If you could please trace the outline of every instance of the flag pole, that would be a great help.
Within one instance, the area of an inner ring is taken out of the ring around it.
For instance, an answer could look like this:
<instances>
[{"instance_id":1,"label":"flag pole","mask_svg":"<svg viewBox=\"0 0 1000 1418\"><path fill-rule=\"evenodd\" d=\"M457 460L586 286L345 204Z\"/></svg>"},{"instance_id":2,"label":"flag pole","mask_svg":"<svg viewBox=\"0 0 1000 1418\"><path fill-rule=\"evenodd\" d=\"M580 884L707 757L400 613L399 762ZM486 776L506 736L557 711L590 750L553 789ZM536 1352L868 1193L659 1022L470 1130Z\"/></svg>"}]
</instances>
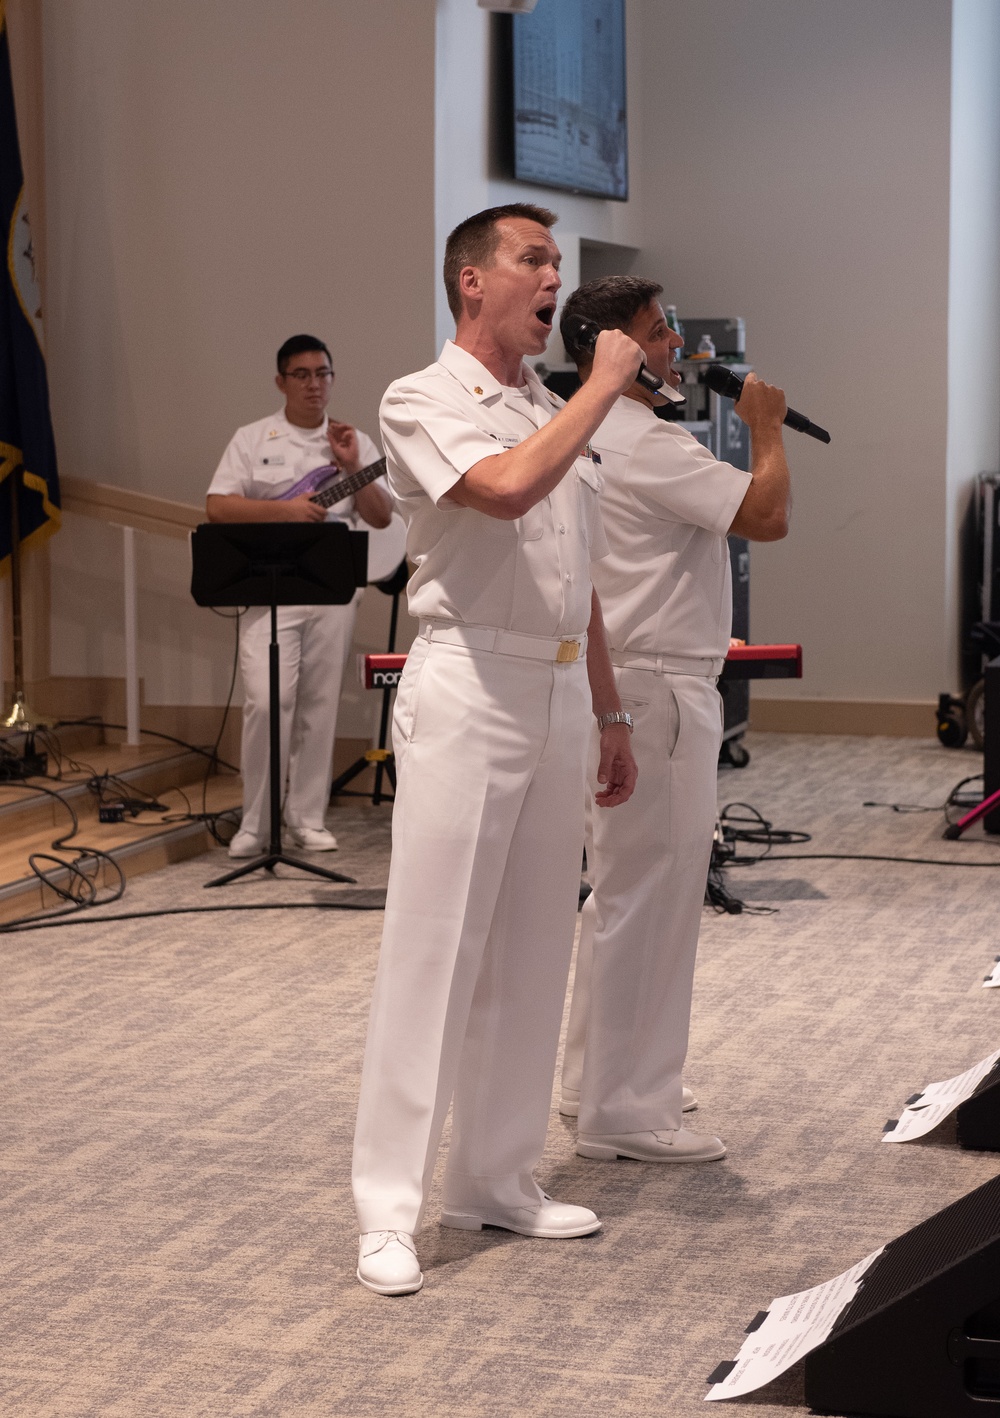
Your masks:
<instances>
[{"instance_id":1,"label":"flag pole","mask_svg":"<svg viewBox=\"0 0 1000 1418\"><path fill-rule=\"evenodd\" d=\"M24 670L19 497L23 465L19 463L8 477L10 493L12 634L14 685L12 706L0 726L7 729L32 734L36 728L48 725L52 722L33 712L27 704L24 691Z\"/></svg>"}]
</instances>

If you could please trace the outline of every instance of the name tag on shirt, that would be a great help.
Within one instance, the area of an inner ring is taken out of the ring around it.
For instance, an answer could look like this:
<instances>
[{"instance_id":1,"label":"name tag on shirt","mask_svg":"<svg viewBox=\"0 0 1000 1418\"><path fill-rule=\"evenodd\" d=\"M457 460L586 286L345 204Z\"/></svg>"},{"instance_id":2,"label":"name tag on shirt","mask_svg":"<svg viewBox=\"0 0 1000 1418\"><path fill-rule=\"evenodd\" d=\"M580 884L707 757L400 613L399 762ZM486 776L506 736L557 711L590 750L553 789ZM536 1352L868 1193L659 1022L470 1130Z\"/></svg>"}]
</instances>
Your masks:
<instances>
[{"instance_id":1,"label":"name tag on shirt","mask_svg":"<svg viewBox=\"0 0 1000 1418\"><path fill-rule=\"evenodd\" d=\"M493 431L489 435L508 449L517 446L522 441L519 436L501 435Z\"/></svg>"},{"instance_id":2,"label":"name tag on shirt","mask_svg":"<svg viewBox=\"0 0 1000 1418\"><path fill-rule=\"evenodd\" d=\"M280 455L270 455L266 456L261 459L263 465L268 466L284 466L285 462L285 456Z\"/></svg>"}]
</instances>

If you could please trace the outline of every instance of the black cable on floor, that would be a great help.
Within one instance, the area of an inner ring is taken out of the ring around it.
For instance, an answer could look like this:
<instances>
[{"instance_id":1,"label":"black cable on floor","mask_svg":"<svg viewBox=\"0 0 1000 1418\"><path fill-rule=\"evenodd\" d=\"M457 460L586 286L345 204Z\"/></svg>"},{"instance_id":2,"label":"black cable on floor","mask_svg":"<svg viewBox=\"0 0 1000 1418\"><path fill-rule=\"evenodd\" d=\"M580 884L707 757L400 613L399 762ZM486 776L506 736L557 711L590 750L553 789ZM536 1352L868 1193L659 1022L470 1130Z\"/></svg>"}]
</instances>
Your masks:
<instances>
[{"instance_id":1,"label":"black cable on floor","mask_svg":"<svg viewBox=\"0 0 1000 1418\"><path fill-rule=\"evenodd\" d=\"M65 911L25 918L18 926L37 921L55 922L58 918L84 912L90 907L110 905L123 897L127 885L124 871L112 855L101 849L81 843L69 844L80 829L79 818L71 801L61 792L35 779L20 779L19 784L24 790L43 794L57 800L70 815L71 829L52 841L50 851L33 853L28 856L28 867L42 885L69 905ZM164 791L179 793L188 810L173 814L146 790L108 772L99 773L90 765L81 765L69 757L70 766L92 775L83 783L105 806L112 800L121 804L134 820L140 812L158 812L164 814L156 825L174 825L187 821L203 823L216 841L221 841L215 823L233 809L195 815L183 789L175 786ZM114 875L114 885L103 889L109 893L102 898L97 873L102 863ZM147 828L155 824L134 822L135 827ZM56 856L57 852L73 853L68 857ZM64 884L58 879L68 874L68 881ZM88 726L98 726L98 721L90 720ZM58 751L58 741L53 737L52 742ZM62 773L62 758L57 772ZM50 781L62 781L60 776Z\"/></svg>"},{"instance_id":2,"label":"black cable on floor","mask_svg":"<svg viewBox=\"0 0 1000 1418\"><path fill-rule=\"evenodd\" d=\"M808 833L776 828L754 806L741 802L732 802L722 808L718 819L723 841L728 844L740 842L765 847L761 857L769 855L774 845L792 845L810 841L812 836Z\"/></svg>"},{"instance_id":3,"label":"black cable on floor","mask_svg":"<svg viewBox=\"0 0 1000 1418\"><path fill-rule=\"evenodd\" d=\"M772 855L767 858L768 862L787 861L820 860L869 861L903 864L913 864L951 867L997 869L1000 865L1000 860L991 862L975 862L960 860L929 859L870 854L834 853L812 853L808 854L790 854ZM746 858L733 857L730 865L753 866L764 860L764 857Z\"/></svg>"},{"instance_id":4,"label":"black cable on floor","mask_svg":"<svg viewBox=\"0 0 1000 1418\"><path fill-rule=\"evenodd\" d=\"M141 734L158 738L170 742L209 759L213 759L219 766L237 774L240 770L235 766L215 756L213 751L193 744L163 732L140 728ZM94 727L119 731L127 731L127 725L111 723L96 717L74 720L61 720L54 726L56 729L70 727Z\"/></svg>"},{"instance_id":5,"label":"black cable on floor","mask_svg":"<svg viewBox=\"0 0 1000 1418\"><path fill-rule=\"evenodd\" d=\"M74 910L54 913L48 917L30 917L20 921L0 925L0 935L79 924L101 925L107 922L112 922L181 915L235 911L260 911L306 909L311 910L384 911L384 904L367 904L352 902L331 901L327 902L312 902L240 904L222 904L214 906L182 907L124 913L97 917Z\"/></svg>"},{"instance_id":6,"label":"black cable on floor","mask_svg":"<svg viewBox=\"0 0 1000 1418\"><path fill-rule=\"evenodd\" d=\"M72 828L51 843L51 852L66 851L75 853L74 858L68 860L46 853L32 853L28 859L29 867L39 881L59 898L71 903L74 911L98 904L109 905L123 896L125 888L125 876L119 864L105 851L79 843L71 848L67 845L79 830L79 820L72 803L56 790L28 780L22 780L21 786L30 791L38 792L56 799L70 813ZM92 860L95 870L102 861L114 874L118 881L104 901L98 902L97 898L101 888L84 865ZM65 887L57 883L53 876L64 871L69 873L69 885ZM48 862L50 866L39 866Z\"/></svg>"},{"instance_id":7,"label":"black cable on floor","mask_svg":"<svg viewBox=\"0 0 1000 1418\"><path fill-rule=\"evenodd\" d=\"M887 808L899 814L912 814L942 812L950 824L954 819L949 817L949 809L958 808L962 814L978 805L982 797L982 792L977 796L970 794L962 795L961 790L968 784L983 780L983 774L979 773L962 779L954 786L943 804L926 805L884 802L866 800L861 805L865 807L878 807Z\"/></svg>"},{"instance_id":8,"label":"black cable on floor","mask_svg":"<svg viewBox=\"0 0 1000 1418\"><path fill-rule=\"evenodd\" d=\"M208 812L206 803L207 783L213 767L223 768L238 774L236 767L218 757L218 749L230 709L238 662L239 636L239 614L231 618L237 622L232 673L220 728L211 751L170 735L151 730L141 729L141 733L164 739L206 758L206 769L202 787L202 813L195 813L186 794L178 787L168 788L163 792L177 792L183 798L187 811L162 817L161 822L166 825L175 825L186 821L203 823L212 839L219 845L227 846L233 834L225 835L218 830L218 823L224 822L236 828L238 824L233 815L240 812L239 806ZM168 808L153 806L158 800L143 789L107 772L100 774L91 766L67 756L71 768L91 775L86 785L101 801L105 801L102 788L115 789L133 818L140 811L157 811L168 813ZM112 723L94 717L81 720L60 720L56 727L91 727L124 731L126 726ZM148 806L140 807L135 793L143 793L149 800ZM55 780L62 780L62 762L61 758ZM150 823L135 824L144 827Z\"/></svg>"},{"instance_id":9,"label":"black cable on floor","mask_svg":"<svg viewBox=\"0 0 1000 1418\"><path fill-rule=\"evenodd\" d=\"M951 860L881 854L851 853L775 853L772 847L812 841L809 833L777 829L757 809L746 803L734 802L720 810L706 886L705 902L720 914L769 913L776 908L749 906L729 890L724 873L731 867L752 867L764 862L820 860L835 861L867 861L885 863L992 869L1000 866L1000 861L981 862L958 859ZM946 811L950 805L962 806L959 791L982 774L964 779L953 788L945 804L933 809L906 805L865 803L866 806L888 806L898 811ZM760 846L764 850L754 853L737 854L736 843Z\"/></svg>"}]
</instances>

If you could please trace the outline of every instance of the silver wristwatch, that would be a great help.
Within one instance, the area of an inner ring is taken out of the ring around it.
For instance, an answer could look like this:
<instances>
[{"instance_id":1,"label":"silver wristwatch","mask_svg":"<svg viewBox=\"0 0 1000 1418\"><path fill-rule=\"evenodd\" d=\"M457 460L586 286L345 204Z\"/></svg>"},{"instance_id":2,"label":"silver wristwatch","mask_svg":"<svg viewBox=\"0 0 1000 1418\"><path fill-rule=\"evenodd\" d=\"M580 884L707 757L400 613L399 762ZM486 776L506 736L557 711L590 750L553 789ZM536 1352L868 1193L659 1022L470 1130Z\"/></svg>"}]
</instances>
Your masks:
<instances>
[{"instance_id":1,"label":"silver wristwatch","mask_svg":"<svg viewBox=\"0 0 1000 1418\"><path fill-rule=\"evenodd\" d=\"M597 717L597 724L600 731L613 724L624 723L632 734L634 727L633 720L630 714L622 709L602 714Z\"/></svg>"}]
</instances>

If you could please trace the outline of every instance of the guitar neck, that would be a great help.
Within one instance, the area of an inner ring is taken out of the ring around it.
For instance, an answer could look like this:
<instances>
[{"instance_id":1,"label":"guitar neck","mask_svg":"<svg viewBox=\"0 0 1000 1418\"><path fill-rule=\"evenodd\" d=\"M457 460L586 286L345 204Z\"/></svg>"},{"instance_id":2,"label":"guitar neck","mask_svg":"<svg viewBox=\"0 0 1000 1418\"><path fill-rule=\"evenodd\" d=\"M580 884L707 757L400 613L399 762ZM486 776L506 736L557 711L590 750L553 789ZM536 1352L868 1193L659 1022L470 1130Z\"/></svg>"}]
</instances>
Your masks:
<instances>
[{"instance_id":1,"label":"guitar neck","mask_svg":"<svg viewBox=\"0 0 1000 1418\"><path fill-rule=\"evenodd\" d=\"M374 481L386 472L386 461L383 457L375 463L337 480L310 497L310 501L324 508L328 508Z\"/></svg>"}]
</instances>

